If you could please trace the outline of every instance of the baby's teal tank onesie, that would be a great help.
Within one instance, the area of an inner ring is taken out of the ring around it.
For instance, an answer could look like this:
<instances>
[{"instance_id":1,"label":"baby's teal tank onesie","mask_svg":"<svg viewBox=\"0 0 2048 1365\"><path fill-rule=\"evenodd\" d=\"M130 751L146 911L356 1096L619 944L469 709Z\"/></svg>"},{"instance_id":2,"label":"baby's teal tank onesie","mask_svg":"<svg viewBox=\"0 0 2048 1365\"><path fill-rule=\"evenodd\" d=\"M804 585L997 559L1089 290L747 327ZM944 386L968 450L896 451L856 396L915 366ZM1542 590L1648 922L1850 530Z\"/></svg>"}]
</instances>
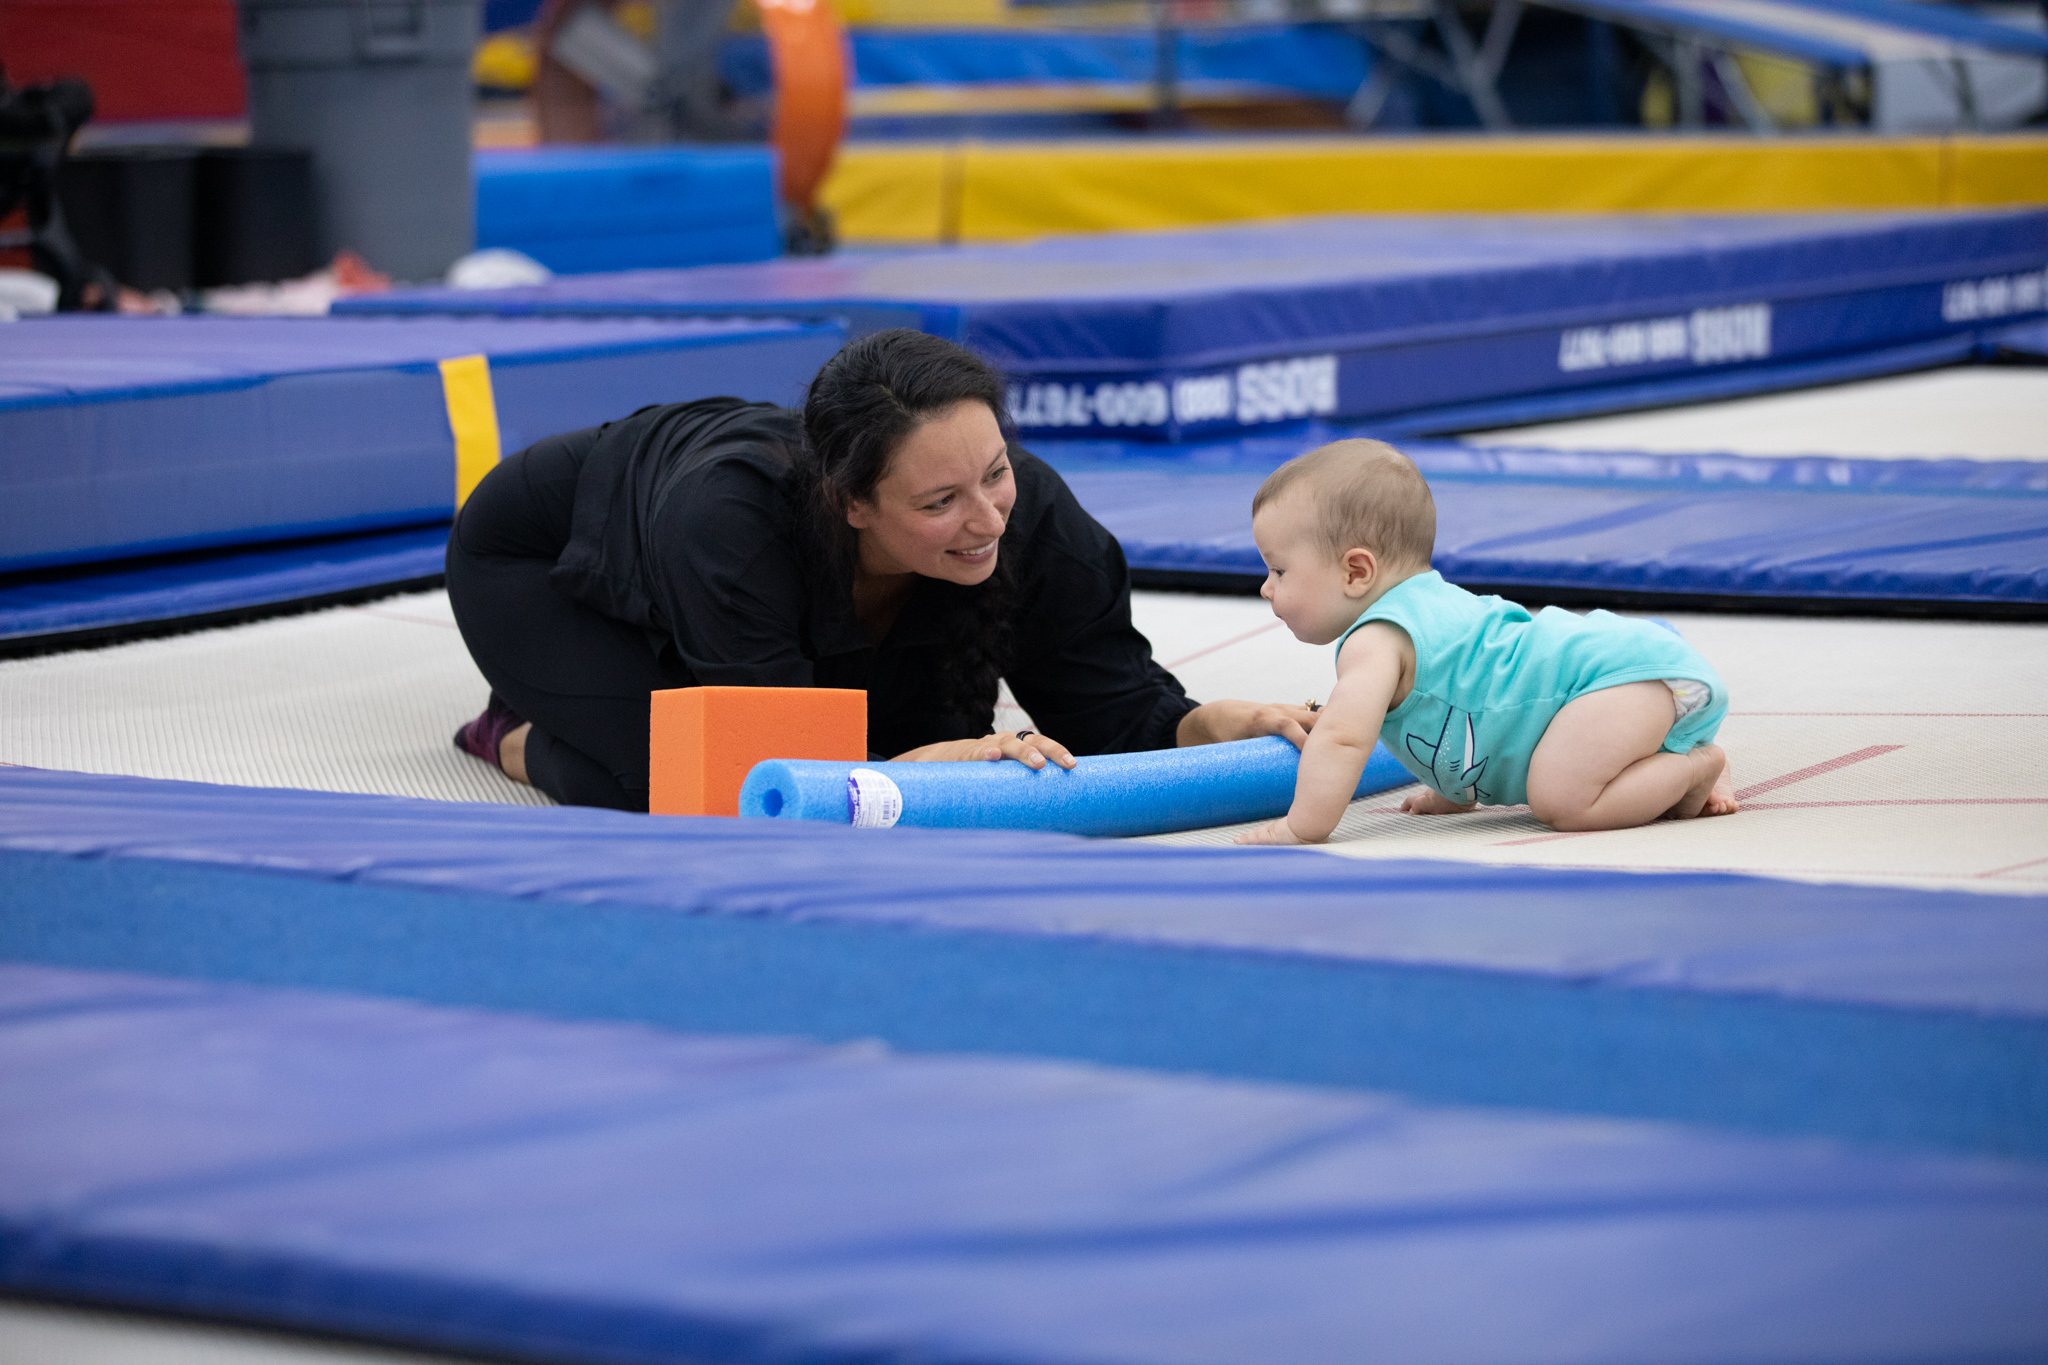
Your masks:
<instances>
[{"instance_id":1,"label":"baby's teal tank onesie","mask_svg":"<svg viewBox=\"0 0 2048 1365\"><path fill-rule=\"evenodd\" d=\"M1411 693L1385 717L1380 739L1409 772L1454 802L1511 805L1526 803L1529 759L1553 717L1564 704L1585 693L1636 681L1693 680L1708 688L1708 701L1673 726L1662 747L1680 754L1714 738L1728 705L1726 687L1700 654L1668 627L1599 610L1580 615L1550 606L1535 614L1498 596L1479 597L1429 572L1402 581L1380 598L1337 641L1338 651L1361 624L1385 620L1407 631L1416 652L1416 671Z\"/></svg>"}]
</instances>

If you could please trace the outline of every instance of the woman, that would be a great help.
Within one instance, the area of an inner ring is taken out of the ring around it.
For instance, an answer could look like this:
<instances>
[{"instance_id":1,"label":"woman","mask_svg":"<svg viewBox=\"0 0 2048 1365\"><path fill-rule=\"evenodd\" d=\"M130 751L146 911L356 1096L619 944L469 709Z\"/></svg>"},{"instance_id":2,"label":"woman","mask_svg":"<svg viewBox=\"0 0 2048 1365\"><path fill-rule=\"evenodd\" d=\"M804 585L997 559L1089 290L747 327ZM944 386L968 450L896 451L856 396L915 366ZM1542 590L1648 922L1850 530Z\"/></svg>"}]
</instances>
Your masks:
<instances>
[{"instance_id":1,"label":"woman","mask_svg":"<svg viewBox=\"0 0 2048 1365\"><path fill-rule=\"evenodd\" d=\"M1000 759L1073 767L1073 755L1141 750L1281 733L1299 745L1314 718L1304 708L1190 700L1130 622L1129 575L1117 542L1079 506L1056 472L1005 439L1000 379L968 351L922 333L894 330L848 344L816 376L802 413L725 397L644 409L618 422L537 442L486 476L462 508L449 543L447 588L468 648L494 691L488 710L456 735L459 746L567 804L647 809L649 692L701 684L864 688L875 756L917 761ZM994 731L994 706L1002 678L1045 733Z\"/></svg>"}]
</instances>

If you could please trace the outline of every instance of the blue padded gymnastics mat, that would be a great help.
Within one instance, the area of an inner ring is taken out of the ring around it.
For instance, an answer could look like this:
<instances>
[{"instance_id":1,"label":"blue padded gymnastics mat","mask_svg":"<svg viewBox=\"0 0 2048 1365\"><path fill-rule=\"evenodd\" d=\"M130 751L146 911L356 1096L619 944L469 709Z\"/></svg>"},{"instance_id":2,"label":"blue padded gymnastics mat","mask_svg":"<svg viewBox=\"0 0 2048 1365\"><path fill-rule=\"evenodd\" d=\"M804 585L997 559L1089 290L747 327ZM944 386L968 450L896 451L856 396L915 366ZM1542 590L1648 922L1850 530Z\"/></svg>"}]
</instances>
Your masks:
<instances>
[{"instance_id":1,"label":"blue padded gymnastics mat","mask_svg":"<svg viewBox=\"0 0 2048 1365\"><path fill-rule=\"evenodd\" d=\"M0 573L221 546L238 546L447 521L455 502L455 442L441 361L487 356L497 444L507 453L544 436L616 418L645 404L718 394L792 402L845 335L837 325L790 322L587 320L130 318L68 315L0 326Z\"/></svg>"},{"instance_id":2,"label":"blue padded gymnastics mat","mask_svg":"<svg viewBox=\"0 0 2048 1365\"><path fill-rule=\"evenodd\" d=\"M2002 358L2032 363L2048 362L2048 321L2009 328L1994 334L1989 340L1996 354Z\"/></svg>"},{"instance_id":3,"label":"blue padded gymnastics mat","mask_svg":"<svg viewBox=\"0 0 2048 1365\"><path fill-rule=\"evenodd\" d=\"M1346 1089L1308 1089L1008 1059L898 1056L877 1047L687 1034L360 998L0 963L0 1290L562 1365L817 1365L910 1360L935 1365L1344 1365L1367 1358L1419 1365L1683 1365L1735 1361L2021 1361L2048 1354L2048 1167L1865 1151L1660 1125L1440 1107Z\"/></svg>"},{"instance_id":4,"label":"blue padded gymnastics mat","mask_svg":"<svg viewBox=\"0 0 2048 1365\"><path fill-rule=\"evenodd\" d=\"M1403 442L1431 484L1438 511L1435 565L1450 581L1546 601L1662 602L1778 609L1803 603L1958 614L2048 615L2048 465L2035 462L1868 460L1514 450ZM1288 438L1247 438L1160 454L1156 446L1106 442L1041 443L1037 451L1059 469L1085 507L1119 538L1137 582L1161 587L1251 588L1266 572L1250 532L1251 497L1273 467L1342 431L1314 430Z\"/></svg>"},{"instance_id":5,"label":"blue padded gymnastics mat","mask_svg":"<svg viewBox=\"0 0 2048 1365\"><path fill-rule=\"evenodd\" d=\"M349 300L337 307L352 313L547 315L777 314L848 317L857 331L913 325L975 348L1012 379L1011 410L1027 437L1102 435L1164 441L1245 431L1308 418L1397 422L1402 430L1451 430L1615 407L1667 403L1916 368L1968 357L1980 328L2041 315L2048 258L2048 211L1700 217L1334 217L1167 233L1098 234L1016 245L765 262L757 265L587 276L498 291L414 290Z\"/></svg>"},{"instance_id":6,"label":"blue padded gymnastics mat","mask_svg":"<svg viewBox=\"0 0 2048 1365\"><path fill-rule=\"evenodd\" d=\"M143 634L229 624L279 611L371 599L403 590L435 588L443 582L448 525L438 521L425 526L127 560L110 565L92 565L0 575L0 656L82 647Z\"/></svg>"},{"instance_id":7,"label":"blue padded gymnastics mat","mask_svg":"<svg viewBox=\"0 0 2048 1365\"><path fill-rule=\"evenodd\" d=\"M860 830L799 822L648 817L589 809L504 807L0 768L0 959L379 995L686 1030L874 1040L917 1051L1022 1054L1258 1080L1399 1090L1432 1102L1529 1107L2048 1161L2048 898L1795 883L1720 874L1641 874L1339 858L1300 850L1182 849L1011 831Z\"/></svg>"},{"instance_id":8,"label":"blue padded gymnastics mat","mask_svg":"<svg viewBox=\"0 0 2048 1365\"><path fill-rule=\"evenodd\" d=\"M766 146L550 147L483 151L474 156L477 247L515 249L562 273L765 260L780 254L783 239L777 222L776 157Z\"/></svg>"}]
</instances>

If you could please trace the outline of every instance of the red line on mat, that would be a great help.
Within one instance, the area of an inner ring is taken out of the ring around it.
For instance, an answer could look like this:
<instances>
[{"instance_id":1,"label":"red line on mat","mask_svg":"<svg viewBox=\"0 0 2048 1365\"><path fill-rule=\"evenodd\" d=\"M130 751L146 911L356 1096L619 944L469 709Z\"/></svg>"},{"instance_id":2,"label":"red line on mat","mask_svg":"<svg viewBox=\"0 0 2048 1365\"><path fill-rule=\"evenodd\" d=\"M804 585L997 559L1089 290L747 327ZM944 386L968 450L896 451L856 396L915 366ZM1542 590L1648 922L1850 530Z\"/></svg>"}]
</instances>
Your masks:
<instances>
[{"instance_id":1,"label":"red line on mat","mask_svg":"<svg viewBox=\"0 0 2048 1365\"><path fill-rule=\"evenodd\" d=\"M1976 879L1984 879L1997 877L2028 868L2048 863L2048 858L2040 858L2002 868L1977 874Z\"/></svg>"},{"instance_id":2,"label":"red line on mat","mask_svg":"<svg viewBox=\"0 0 2048 1365\"><path fill-rule=\"evenodd\" d=\"M1754 717L1895 717L1918 718L2048 718L2048 713L1965 713L1919 712L1897 713L1875 712L1812 712L1790 711L1736 712L1730 711L1729 716Z\"/></svg>"},{"instance_id":3,"label":"red line on mat","mask_svg":"<svg viewBox=\"0 0 2048 1365\"><path fill-rule=\"evenodd\" d=\"M1797 802L1760 802L1743 805L1745 810L1852 807L2048 805L2048 798L1934 798L1930 799L1895 799Z\"/></svg>"},{"instance_id":4,"label":"red line on mat","mask_svg":"<svg viewBox=\"0 0 2048 1365\"><path fill-rule=\"evenodd\" d=\"M1735 794L1738 801L1747 801L1751 796L1775 790L1901 749L1901 745L1872 746L1738 790ZM1573 838L1612 831L1571 831L1493 843L1493 847L1513 847ZM1767 805L1760 808L1788 808L1793 805L1934 804L1915 802L1819 802L1815 803L1784 803L1783 807Z\"/></svg>"},{"instance_id":5,"label":"red line on mat","mask_svg":"<svg viewBox=\"0 0 2048 1365\"><path fill-rule=\"evenodd\" d=\"M1868 747L1737 790L1735 794L1737 800L1741 801L1899 750L1905 745L1877 745Z\"/></svg>"},{"instance_id":6,"label":"red line on mat","mask_svg":"<svg viewBox=\"0 0 2048 1365\"><path fill-rule=\"evenodd\" d=\"M1729 874L1753 877L1775 877L1801 875L1880 880L1958 881L1966 879L1964 874L1874 870L1867 868L1821 868L1805 867L1625 864L1551 864L1534 865L1548 869L1633 872L1638 873L1698 873ZM1980 877L1987 874L1971 874Z\"/></svg>"},{"instance_id":7,"label":"red line on mat","mask_svg":"<svg viewBox=\"0 0 2048 1365\"><path fill-rule=\"evenodd\" d=\"M1192 661L1250 639L1279 627L1282 623L1276 619L1253 630L1208 647L1165 665L1166 669L1170 672Z\"/></svg>"}]
</instances>

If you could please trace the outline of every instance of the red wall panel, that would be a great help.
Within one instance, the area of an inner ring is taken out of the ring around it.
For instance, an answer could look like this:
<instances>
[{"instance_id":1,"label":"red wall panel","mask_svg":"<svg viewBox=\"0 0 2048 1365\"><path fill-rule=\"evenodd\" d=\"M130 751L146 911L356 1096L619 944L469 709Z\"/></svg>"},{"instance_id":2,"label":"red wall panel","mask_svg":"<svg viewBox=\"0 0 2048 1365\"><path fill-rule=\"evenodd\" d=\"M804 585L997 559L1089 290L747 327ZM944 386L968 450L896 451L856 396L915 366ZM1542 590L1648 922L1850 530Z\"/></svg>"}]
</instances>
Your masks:
<instances>
[{"instance_id":1,"label":"red wall panel","mask_svg":"<svg viewBox=\"0 0 2048 1365\"><path fill-rule=\"evenodd\" d=\"M237 118L244 110L244 80L237 44L234 0L0 0L0 59L11 81L22 85L64 76L80 76L94 88L100 120Z\"/></svg>"}]
</instances>

